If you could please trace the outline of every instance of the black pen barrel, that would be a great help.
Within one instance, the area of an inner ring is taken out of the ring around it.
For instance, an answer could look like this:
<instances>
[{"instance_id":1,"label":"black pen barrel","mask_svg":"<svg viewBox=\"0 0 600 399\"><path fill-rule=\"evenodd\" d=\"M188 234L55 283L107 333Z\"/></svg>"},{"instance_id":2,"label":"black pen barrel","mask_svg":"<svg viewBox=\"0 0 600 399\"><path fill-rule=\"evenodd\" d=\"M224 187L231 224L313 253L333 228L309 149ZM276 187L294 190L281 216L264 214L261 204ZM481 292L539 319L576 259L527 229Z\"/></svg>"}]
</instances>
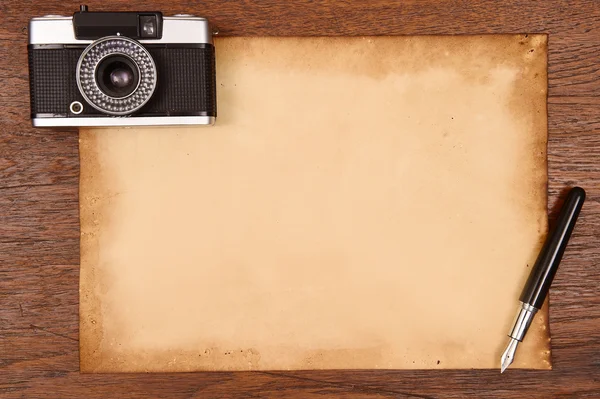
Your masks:
<instances>
[{"instance_id":1,"label":"black pen barrel","mask_svg":"<svg viewBox=\"0 0 600 399\"><path fill-rule=\"evenodd\" d=\"M575 225L586 196L584 189L579 187L575 187L570 190L564 203L560 211L558 218L554 227L550 232L537 259L521 294L520 301L533 307L539 309L542 307L570 237Z\"/></svg>"}]
</instances>

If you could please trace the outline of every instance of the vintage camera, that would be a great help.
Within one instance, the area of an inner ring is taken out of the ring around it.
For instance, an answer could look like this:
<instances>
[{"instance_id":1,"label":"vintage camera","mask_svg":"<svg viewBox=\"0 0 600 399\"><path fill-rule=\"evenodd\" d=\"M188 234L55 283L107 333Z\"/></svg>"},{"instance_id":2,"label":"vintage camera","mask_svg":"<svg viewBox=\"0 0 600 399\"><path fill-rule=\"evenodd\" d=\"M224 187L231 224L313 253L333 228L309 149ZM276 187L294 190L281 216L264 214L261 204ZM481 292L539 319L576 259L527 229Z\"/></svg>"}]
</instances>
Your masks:
<instances>
[{"instance_id":1,"label":"vintage camera","mask_svg":"<svg viewBox=\"0 0 600 399\"><path fill-rule=\"evenodd\" d=\"M71 17L49 16L31 19L29 27L29 61L32 125L41 127L60 126L121 126L144 125L209 125L214 123L216 116L216 89L215 54L210 27L206 19L189 15L164 16L159 12L89 12L85 5Z\"/></svg>"}]
</instances>

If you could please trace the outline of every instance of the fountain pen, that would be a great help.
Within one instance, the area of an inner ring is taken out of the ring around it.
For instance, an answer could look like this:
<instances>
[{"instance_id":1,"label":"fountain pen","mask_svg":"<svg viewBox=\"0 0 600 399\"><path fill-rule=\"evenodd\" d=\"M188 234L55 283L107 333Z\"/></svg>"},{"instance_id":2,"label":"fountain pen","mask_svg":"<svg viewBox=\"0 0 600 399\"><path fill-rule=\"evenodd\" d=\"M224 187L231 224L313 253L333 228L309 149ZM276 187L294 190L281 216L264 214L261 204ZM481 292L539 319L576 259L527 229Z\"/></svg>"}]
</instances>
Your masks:
<instances>
[{"instance_id":1,"label":"fountain pen","mask_svg":"<svg viewBox=\"0 0 600 399\"><path fill-rule=\"evenodd\" d=\"M523 340L532 321L537 311L542 307L572 232L585 199L585 190L579 187L574 187L569 192L557 218L556 224L548 236L541 250L520 296L520 307L513 327L508 335L510 339L509 343L501 358L501 374L513 362L518 344Z\"/></svg>"}]
</instances>

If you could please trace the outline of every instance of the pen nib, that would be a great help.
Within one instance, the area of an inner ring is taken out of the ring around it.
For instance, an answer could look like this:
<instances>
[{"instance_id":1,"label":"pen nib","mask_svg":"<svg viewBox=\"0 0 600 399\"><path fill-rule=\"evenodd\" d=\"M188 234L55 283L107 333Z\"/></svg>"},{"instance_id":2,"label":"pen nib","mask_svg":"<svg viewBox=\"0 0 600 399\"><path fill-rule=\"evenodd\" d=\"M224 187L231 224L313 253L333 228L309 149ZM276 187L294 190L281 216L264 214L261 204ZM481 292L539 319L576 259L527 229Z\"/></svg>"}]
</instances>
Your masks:
<instances>
[{"instance_id":1,"label":"pen nib","mask_svg":"<svg viewBox=\"0 0 600 399\"><path fill-rule=\"evenodd\" d=\"M503 373L509 365L513 362L516 349L519 342L519 341L513 338L512 337L506 349L502 355L501 360L501 373Z\"/></svg>"}]
</instances>

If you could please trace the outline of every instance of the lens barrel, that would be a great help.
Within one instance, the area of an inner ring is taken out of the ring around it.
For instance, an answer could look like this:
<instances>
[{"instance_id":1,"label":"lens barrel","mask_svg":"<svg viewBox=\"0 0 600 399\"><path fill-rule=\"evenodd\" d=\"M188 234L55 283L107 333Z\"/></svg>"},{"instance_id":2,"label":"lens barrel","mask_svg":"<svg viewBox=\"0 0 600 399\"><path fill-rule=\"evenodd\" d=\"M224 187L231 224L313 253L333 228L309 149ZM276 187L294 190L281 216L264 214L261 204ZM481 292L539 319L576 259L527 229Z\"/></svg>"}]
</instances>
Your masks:
<instances>
[{"instance_id":1,"label":"lens barrel","mask_svg":"<svg viewBox=\"0 0 600 399\"><path fill-rule=\"evenodd\" d=\"M78 87L83 97L91 106L104 113L111 115L128 115L138 110L149 101L156 87L157 77L156 66L150 54L141 44L134 40L126 37L114 36L102 38L90 44L81 55L77 67L76 74Z\"/></svg>"}]
</instances>

